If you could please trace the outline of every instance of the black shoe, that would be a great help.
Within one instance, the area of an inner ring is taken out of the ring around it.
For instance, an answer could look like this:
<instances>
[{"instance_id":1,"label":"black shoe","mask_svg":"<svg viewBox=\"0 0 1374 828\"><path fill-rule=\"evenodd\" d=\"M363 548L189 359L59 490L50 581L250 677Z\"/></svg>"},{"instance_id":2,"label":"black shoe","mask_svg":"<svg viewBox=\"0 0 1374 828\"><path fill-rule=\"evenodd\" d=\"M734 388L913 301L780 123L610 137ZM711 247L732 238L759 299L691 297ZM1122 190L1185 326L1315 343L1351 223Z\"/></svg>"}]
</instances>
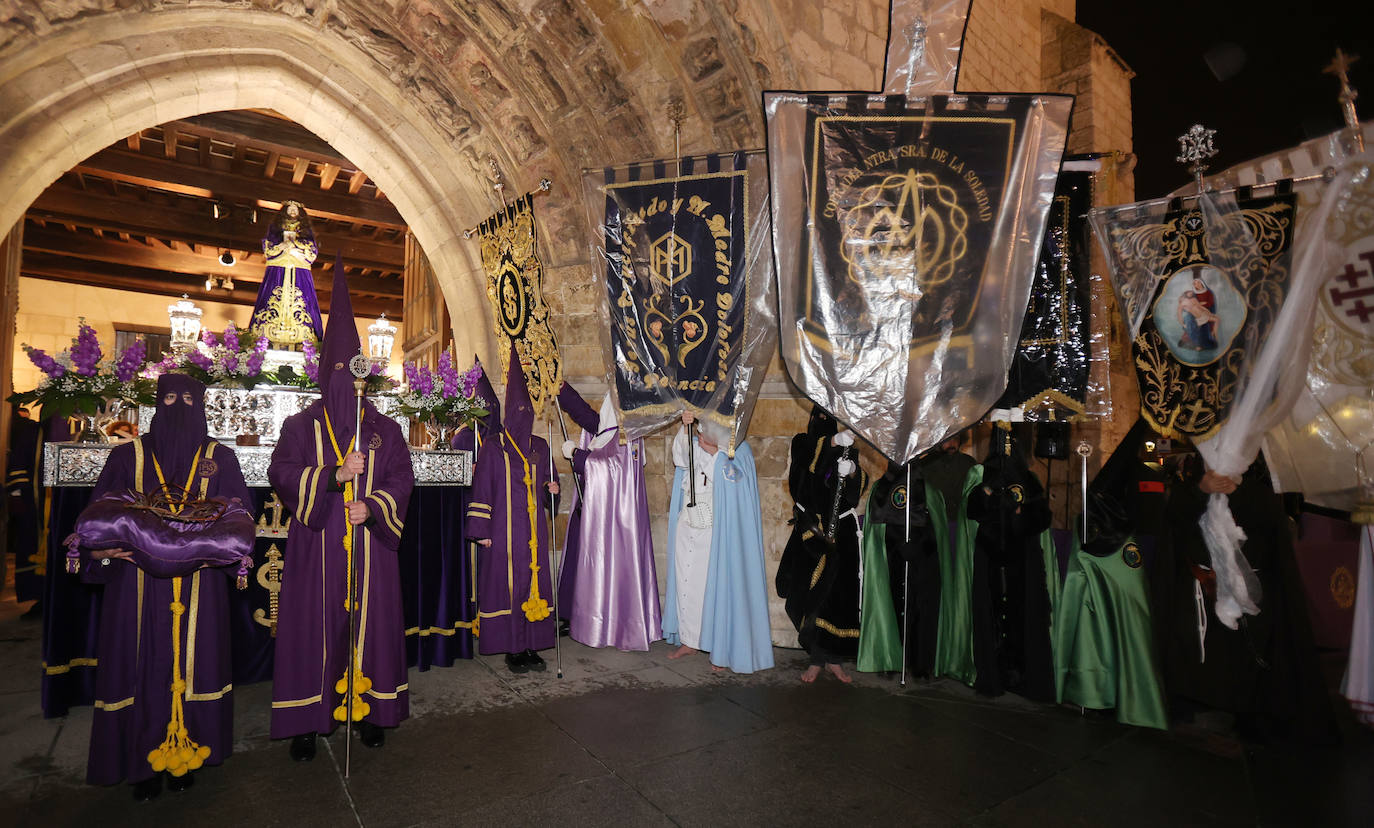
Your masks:
<instances>
[{"instance_id":1,"label":"black shoe","mask_svg":"<svg viewBox=\"0 0 1374 828\"><path fill-rule=\"evenodd\" d=\"M155 798L160 794L162 787L162 776L160 773L151 778L138 782L133 785L133 797L135 801L142 802L150 801Z\"/></svg>"},{"instance_id":2,"label":"black shoe","mask_svg":"<svg viewBox=\"0 0 1374 828\"><path fill-rule=\"evenodd\" d=\"M506 664L509 671L514 674L522 674L527 673L530 669L526 662L524 653L514 654L507 653L505 657Z\"/></svg>"},{"instance_id":3,"label":"black shoe","mask_svg":"<svg viewBox=\"0 0 1374 828\"><path fill-rule=\"evenodd\" d=\"M360 721L357 726L362 744L367 747L371 748L375 748L383 746L385 741L385 730L381 727L366 721Z\"/></svg>"},{"instance_id":4,"label":"black shoe","mask_svg":"<svg viewBox=\"0 0 1374 828\"><path fill-rule=\"evenodd\" d=\"M562 619L559 624L558 633L559 637L566 637L570 635L570 621L567 619Z\"/></svg>"},{"instance_id":5,"label":"black shoe","mask_svg":"<svg viewBox=\"0 0 1374 828\"><path fill-rule=\"evenodd\" d=\"M547 669L545 661L534 650L527 650L522 654L526 666L529 670L537 672L542 672Z\"/></svg>"},{"instance_id":6,"label":"black shoe","mask_svg":"<svg viewBox=\"0 0 1374 828\"><path fill-rule=\"evenodd\" d=\"M314 760L316 753L316 733L296 735L291 742L289 754L294 761L302 762Z\"/></svg>"},{"instance_id":7,"label":"black shoe","mask_svg":"<svg viewBox=\"0 0 1374 828\"><path fill-rule=\"evenodd\" d=\"M193 787L195 781L193 772L188 771L180 777L168 774L166 788L172 792L181 792Z\"/></svg>"},{"instance_id":8,"label":"black shoe","mask_svg":"<svg viewBox=\"0 0 1374 828\"><path fill-rule=\"evenodd\" d=\"M20 615L20 618L24 620L37 620L43 618L43 602L40 600L34 603L30 608Z\"/></svg>"}]
</instances>

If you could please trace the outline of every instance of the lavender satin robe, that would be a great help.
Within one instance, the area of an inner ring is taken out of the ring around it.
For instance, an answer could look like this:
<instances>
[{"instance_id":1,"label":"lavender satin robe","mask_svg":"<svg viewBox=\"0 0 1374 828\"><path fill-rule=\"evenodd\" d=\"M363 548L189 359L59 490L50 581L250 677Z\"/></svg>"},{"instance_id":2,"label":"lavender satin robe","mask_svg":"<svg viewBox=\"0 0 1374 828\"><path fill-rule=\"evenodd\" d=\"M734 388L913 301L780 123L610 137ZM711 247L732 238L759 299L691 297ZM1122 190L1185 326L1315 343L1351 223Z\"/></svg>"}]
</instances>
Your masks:
<instances>
[{"instance_id":1,"label":"lavender satin robe","mask_svg":"<svg viewBox=\"0 0 1374 828\"><path fill-rule=\"evenodd\" d=\"M85 582L105 585L98 634L95 698L87 776L88 783L105 785L146 780L154 775L146 756L163 742L170 717L173 664L172 617L173 579L153 578L126 560L92 561L87 556L82 563L82 577ZM182 704L189 737L212 751L204 764L218 766L231 752L233 706L227 593L238 572L235 568L204 569L182 579L181 602L186 608L180 627L181 670L187 686ZM149 436L114 448L94 488L93 498L130 489L149 493L159 487ZM199 497L237 498L251 509L252 501L233 451L207 439L192 489ZM186 478L166 482L184 487Z\"/></svg>"},{"instance_id":2,"label":"lavender satin robe","mask_svg":"<svg viewBox=\"0 0 1374 828\"><path fill-rule=\"evenodd\" d=\"M347 578L347 556L343 543L347 528L343 494L333 482L338 462L325 423L323 404L318 401L285 422L269 468L269 480L292 516L285 554L276 648L270 737L283 738L311 732L330 732L335 725L332 712L342 699L334 687L347 668L349 621L344 602ZM372 709L366 721L392 728L409 716L405 641L397 551L414 480L408 447L398 425L365 403L361 442L366 459L361 498L369 507L372 519L355 535L360 604L358 634L363 674L372 680L372 688L363 695Z\"/></svg>"},{"instance_id":3,"label":"lavender satin robe","mask_svg":"<svg viewBox=\"0 0 1374 828\"><path fill-rule=\"evenodd\" d=\"M643 471L644 447L641 439L620 446L617 434L599 448L589 449L593 436L585 431L580 442L589 453L581 459L584 501L573 505L582 512L577 531L578 555L570 561L577 589L565 614L570 620L570 637L589 646L648 651L650 643L663 637L652 536Z\"/></svg>"}]
</instances>

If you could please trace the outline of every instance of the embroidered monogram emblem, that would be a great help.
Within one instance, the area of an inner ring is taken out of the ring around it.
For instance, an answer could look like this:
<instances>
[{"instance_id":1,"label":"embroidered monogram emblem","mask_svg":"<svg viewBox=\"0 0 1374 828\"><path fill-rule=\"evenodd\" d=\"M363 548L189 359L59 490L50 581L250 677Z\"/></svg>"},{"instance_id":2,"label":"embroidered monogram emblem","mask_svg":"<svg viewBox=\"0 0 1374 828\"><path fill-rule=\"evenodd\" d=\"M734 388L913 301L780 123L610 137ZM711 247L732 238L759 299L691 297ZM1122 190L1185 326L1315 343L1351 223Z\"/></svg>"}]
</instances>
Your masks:
<instances>
[{"instance_id":1,"label":"embroidered monogram emblem","mask_svg":"<svg viewBox=\"0 0 1374 828\"><path fill-rule=\"evenodd\" d=\"M205 478L212 478L218 473L218 464L215 460L207 458L202 460L200 464L199 476Z\"/></svg>"},{"instance_id":2,"label":"embroidered monogram emblem","mask_svg":"<svg viewBox=\"0 0 1374 828\"><path fill-rule=\"evenodd\" d=\"M369 448L374 450L382 448L383 441L380 434L373 434L368 443Z\"/></svg>"},{"instance_id":3,"label":"embroidered monogram emblem","mask_svg":"<svg viewBox=\"0 0 1374 828\"><path fill-rule=\"evenodd\" d=\"M1143 563L1143 558L1137 544L1133 543L1127 543L1122 550L1123 561L1131 568L1140 568Z\"/></svg>"}]
</instances>

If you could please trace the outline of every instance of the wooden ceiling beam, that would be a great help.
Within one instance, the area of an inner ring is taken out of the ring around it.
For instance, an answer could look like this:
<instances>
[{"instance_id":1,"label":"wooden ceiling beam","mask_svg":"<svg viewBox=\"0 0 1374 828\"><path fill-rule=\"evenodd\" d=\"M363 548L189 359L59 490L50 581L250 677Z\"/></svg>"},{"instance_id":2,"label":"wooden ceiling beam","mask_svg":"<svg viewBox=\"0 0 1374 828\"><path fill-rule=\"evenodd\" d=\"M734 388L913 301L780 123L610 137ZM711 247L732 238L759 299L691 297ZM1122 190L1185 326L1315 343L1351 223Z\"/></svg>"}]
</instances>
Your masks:
<instances>
[{"instance_id":1,"label":"wooden ceiling beam","mask_svg":"<svg viewBox=\"0 0 1374 828\"><path fill-rule=\"evenodd\" d=\"M178 134L175 126L163 126L164 148L164 154L167 159L175 160L177 156Z\"/></svg>"},{"instance_id":2,"label":"wooden ceiling beam","mask_svg":"<svg viewBox=\"0 0 1374 828\"><path fill-rule=\"evenodd\" d=\"M350 195L357 195L367 180L366 174L361 171L355 171L350 177L348 191Z\"/></svg>"},{"instance_id":3,"label":"wooden ceiling beam","mask_svg":"<svg viewBox=\"0 0 1374 828\"><path fill-rule=\"evenodd\" d=\"M198 301L214 301L253 306L260 285L256 282L235 280L235 290L231 293L220 288L207 292L204 288L204 278L107 263L89 262L44 254L23 257L21 275L33 278L127 290L146 294L180 297L183 293ZM403 319L401 299L384 300L358 295L359 291L351 290L351 302L356 316L373 316L385 311L390 319L397 321ZM328 312L331 293L328 281L317 292L323 312Z\"/></svg>"},{"instance_id":4,"label":"wooden ceiling beam","mask_svg":"<svg viewBox=\"0 0 1374 828\"><path fill-rule=\"evenodd\" d=\"M49 220L73 221L78 224L134 234L151 233L239 251L259 251L272 214L259 210L259 222L255 224L235 218L217 221L210 218L209 204L163 205L108 196L95 192L80 192L62 185L55 185L44 192L28 211L28 217ZM331 257L340 246L348 262L374 265L386 270L401 271L404 265L404 247L402 242L378 242L326 230L317 225L321 246L321 257Z\"/></svg>"},{"instance_id":5,"label":"wooden ceiling beam","mask_svg":"<svg viewBox=\"0 0 1374 828\"><path fill-rule=\"evenodd\" d=\"M309 160L303 157L297 156L294 161L294 166L292 174L292 184L298 187L302 185L309 166Z\"/></svg>"},{"instance_id":6,"label":"wooden ceiling beam","mask_svg":"<svg viewBox=\"0 0 1374 828\"><path fill-rule=\"evenodd\" d=\"M350 170L357 166L340 154L330 145L305 128L292 122L275 119L266 119L258 115L235 110L199 115L170 123L181 130L209 136L226 143L242 144L291 157L304 157L320 163L331 163Z\"/></svg>"},{"instance_id":7,"label":"wooden ceiling beam","mask_svg":"<svg viewBox=\"0 0 1374 828\"><path fill-rule=\"evenodd\" d=\"M321 166L320 177L320 188L324 191L328 191L332 189L340 170L338 165L325 163Z\"/></svg>"},{"instance_id":8,"label":"wooden ceiling beam","mask_svg":"<svg viewBox=\"0 0 1374 828\"><path fill-rule=\"evenodd\" d=\"M46 228L26 228L24 258L32 253L56 255L89 261L125 265L147 269L204 276L211 275L261 283L264 266L261 254L239 255L236 265L225 265L219 262L219 247L208 247L203 254L157 244L152 246L125 243L111 239L73 233L64 233ZM349 282L358 290L371 294L401 297L403 290L401 278L356 277Z\"/></svg>"},{"instance_id":9,"label":"wooden ceiling beam","mask_svg":"<svg viewBox=\"0 0 1374 828\"><path fill-rule=\"evenodd\" d=\"M111 178L146 187L179 194L249 203L275 211L287 200L298 200L305 204L309 213L343 221L357 221L403 228L406 222L390 203L353 198L340 194L326 193L314 187L294 186L278 181L211 170L176 163L146 155L106 148L74 168L77 172Z\"/></svg>"}]
</instances>

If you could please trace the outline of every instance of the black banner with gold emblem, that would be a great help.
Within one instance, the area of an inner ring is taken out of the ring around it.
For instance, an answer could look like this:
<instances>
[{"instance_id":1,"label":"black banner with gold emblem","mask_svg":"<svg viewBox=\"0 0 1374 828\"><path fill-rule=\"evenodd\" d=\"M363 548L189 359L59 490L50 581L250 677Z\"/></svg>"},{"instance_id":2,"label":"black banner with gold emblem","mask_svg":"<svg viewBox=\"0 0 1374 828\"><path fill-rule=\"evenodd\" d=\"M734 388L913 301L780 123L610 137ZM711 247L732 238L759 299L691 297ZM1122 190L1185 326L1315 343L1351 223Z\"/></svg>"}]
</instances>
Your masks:
<instances>
[{"instance_id":1,"label":"black banner with gold emblem","mask_svg":"<svg viewBox=\"0 0 1374 828\"><path fill-rule=\"evenodd\" d=\"M1089 228L1086 216L1092 205L1092 172L1061 170L1052 204L1020 338L1004 394L995 407L1001 409L1023 409L1028 419L1039 419L1038 410L1056 408L1062 418L1085 413L1090 360L1090 316L1091 304Z\"/></svg>"},{"instance_id":2,"label":"black banner with gold emblem","mask_svg":"<svg viewBox=\"0 0 1374 828\"><path fill-rule=\"evenodd\" d=\"M542 416L545 403L556 396L562 383L561 362L557 342L549 323L549 312L542 293L542 266L537 253L537 225L532 208L532 195L526 194L479 225L481 258L487 278L487 293L492 306L503 375L506 371L512 341L520 358L536 417Z\"/></svg>"},{"instance_id":3,"label":"black banner with gold emblem","mask_svg":"<svg viewBox=\"0 0 1374 828\"><path fill-rule=\"evenodd\" d=\"M771 313L760 314L758 306L768 287L767 233L755 225L761 210L766 214L767 190L761 154L740 152L609 167L588 187L589 197L604 204L602 252L616 398L627 435L647 434L686 408L733 440L741 436L741 418L753 404L750 392L762 378L758 346L760 324L769 327Z\"/></svg>"},{"instance_id":4,"label":"black banner with gold emblem","mask_svg":"<svg viewBox=\"0 0 1374 828\"><path fill-rule=\"evenodd\" d=\"M1063 149L1071 98L1049 95L999 95L906 97L899 95L808 95L766 92L783 359L792 377L806 395L863 435L892 460L903 462L980 418L1004 391Z\"/></svg>"},{"instance_id":5,"label":"black banner with gold emblem","mask_svg":"<svg viewBox=\"0 0 1374 828\"><path fill-rule=\"evenodd\" d=\"M1136 301L1149 299L1133 348L1143 415L1162 435L1200 441L1212 437L1226 421L1244 375L1261 349L1288 294L1296 199L1292 194L1257 197L1240 194L1233 208L1211 216L1200 206L1173 206L1161 215L1142 219L1119 214L1106 224L1111 254L1121 283L1137 285Z\"/></svg>"}]
</instances>

